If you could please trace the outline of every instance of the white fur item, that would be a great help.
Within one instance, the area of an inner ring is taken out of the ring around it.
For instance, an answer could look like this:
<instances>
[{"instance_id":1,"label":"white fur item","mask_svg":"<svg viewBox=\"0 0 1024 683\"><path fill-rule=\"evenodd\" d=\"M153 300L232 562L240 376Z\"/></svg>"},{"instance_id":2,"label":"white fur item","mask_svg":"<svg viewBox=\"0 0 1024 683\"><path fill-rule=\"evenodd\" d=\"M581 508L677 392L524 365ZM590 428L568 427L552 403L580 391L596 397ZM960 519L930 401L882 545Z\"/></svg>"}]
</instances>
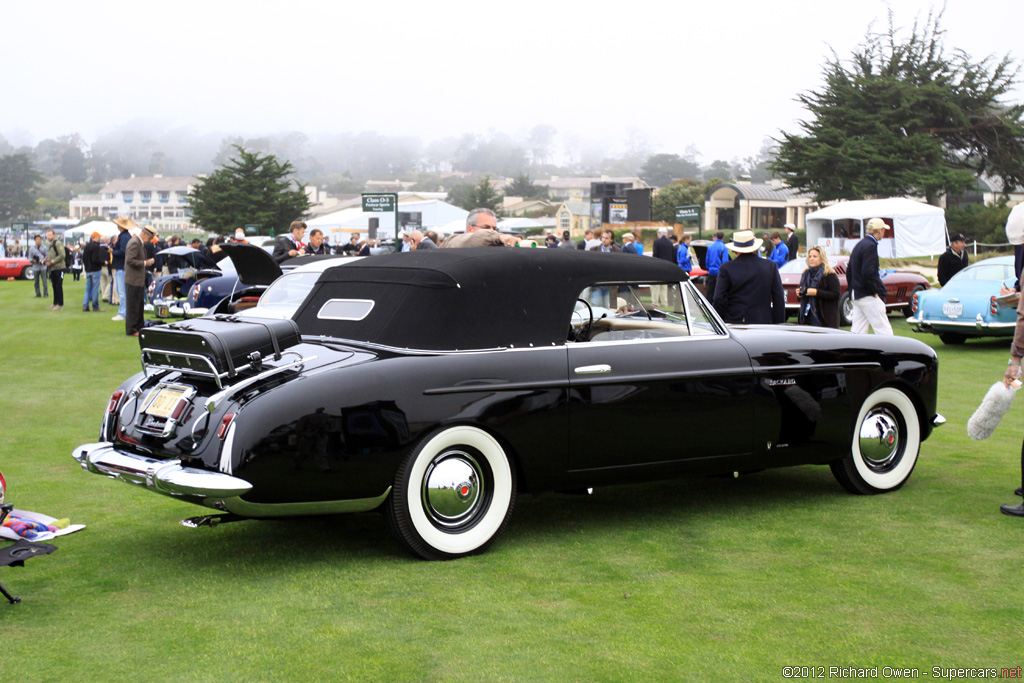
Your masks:
<instances>
[{"instance_id":1,"label":"white fur item","mask_svg":"<svg viewBox=\"0 0 1024 683\"><path fill-rule=\"evenodd\" d=\"M987 392L980 405L968 421L967 428L968 436L974 440L985 440L991 436L1003 417L1008 411L1012 405L1016 390L1005 386L1001 381L994 383Z\"/></svg>"}]
</instances>

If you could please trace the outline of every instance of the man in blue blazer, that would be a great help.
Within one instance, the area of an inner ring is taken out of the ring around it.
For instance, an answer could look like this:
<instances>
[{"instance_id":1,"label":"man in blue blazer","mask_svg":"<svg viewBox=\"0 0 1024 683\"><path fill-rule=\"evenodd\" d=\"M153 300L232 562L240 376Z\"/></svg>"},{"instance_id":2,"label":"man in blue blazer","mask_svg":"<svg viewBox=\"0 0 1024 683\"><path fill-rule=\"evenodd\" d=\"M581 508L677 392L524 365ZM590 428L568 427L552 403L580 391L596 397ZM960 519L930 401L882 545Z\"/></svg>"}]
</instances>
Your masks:
<instances>
[{"instance_id":1,"label":"man in blue blazer","mask_svg":"<svg viewBox=\"0 0 1024 683\"><path fill-rule=\"evenodd\" d=\"M878 241L884 234L887 227L882 218L871 218L867 224L865 237L859 241L852 251L846 273L853 303L853 311L851 317L851 331L855 333L867 334L869 327L877 334L894 335L885 308L886 290L879 273Z\"/></svg>"},{"instance_id":2,"label":"man in blue blazer","mask_svg":"<svg viewBox=\"0 0 1024 683\"><path fill-rule=\"evenodd\" d=\"M772 261L760 258L757 253L764 240L757 238L751 230L735 232L732 242L725 245L728 249L737 253L737 257L721 265L714 297L714 306L726 323L780 324L786 322L785 295L778 268Z\"/></svg>"}]
</instances>

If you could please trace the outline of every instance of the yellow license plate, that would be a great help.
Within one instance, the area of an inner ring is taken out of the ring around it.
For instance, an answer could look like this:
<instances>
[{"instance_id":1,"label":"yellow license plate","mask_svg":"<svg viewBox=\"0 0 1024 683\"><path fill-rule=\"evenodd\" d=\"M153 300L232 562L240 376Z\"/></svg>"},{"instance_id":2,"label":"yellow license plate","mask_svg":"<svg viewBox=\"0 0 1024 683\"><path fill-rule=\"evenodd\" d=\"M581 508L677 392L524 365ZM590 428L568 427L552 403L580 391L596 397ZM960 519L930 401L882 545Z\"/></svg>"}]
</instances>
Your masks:
<instances>
[{"instance_id":1,"label":"yellow license plate","mask_svg":"<svg viewBox=\"0 0 1024 683\"><path fill-rule=\"evenodd\" d=\"M148 414L165 418L169 418L178 402L185 393L184 389L164 387L160 389L156 396L149 403L145 411Z\"/></svg>"}]
</instances>

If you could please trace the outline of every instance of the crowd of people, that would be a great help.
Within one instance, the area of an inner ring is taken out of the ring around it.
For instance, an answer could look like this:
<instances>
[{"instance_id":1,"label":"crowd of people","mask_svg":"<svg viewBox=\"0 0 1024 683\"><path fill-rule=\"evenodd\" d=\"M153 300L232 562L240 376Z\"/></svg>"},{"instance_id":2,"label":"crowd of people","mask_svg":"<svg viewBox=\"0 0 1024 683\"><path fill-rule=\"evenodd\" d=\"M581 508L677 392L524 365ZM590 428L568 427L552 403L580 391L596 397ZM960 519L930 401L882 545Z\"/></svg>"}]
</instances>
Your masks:
<instances>
[{"instance_id":1,"label":"crowd of people","mask_svg":"<svg viewBox=\"0 0 1024 683\"><path fill-rule=\"evenodd\" d=\"M158 253L169 247L185 246L177 235L162 241L153 227L143 226L133 238L131 231L137 227L129 217L115 219L119 234L104 241L94 232L84 246L67 249L51 230L34 238L26 253L32 263L36 297L54 296L50 310L63 310L63 279L68 273L77 280L84 271L86 287L82 303L83 312L101 312L100 300L118 308L112 320L125 322L126 335L136 336L141 328L146 288L158 274L175 272L183 265L176 255ZM778 231L758 238L750 230L738 231L727 244L721 231L716 233L705 254L705 296L727 323L781 323L786 321L785 295L778 268L799 257L799 242L793 224L786 224L786 240ZM853 331L892 334L885 310L885 290L878 273L878 235L886 226L878 217L867 222L867 236L854 248L846 274L854 302ZM532 240L498 232L496 213L483 207L468 213L465 231L442 238L434 231L400 231L396 245L402 252L443 248L537 246ZM814 246L806 251L806 266L798 288L799 324L839 327L839 282L824 250ZM368 256L379 241L353 234L347 242L332 247L319 228L308 232L307 223L295 220L275 242L271 258L276 262L309 255ZM614 231L606 228L598 233L590 229L576 242L567 231L545 236L543 247L643 256L644 246L636 232L624 231L619 245ZM650 256L677 264L684 281L699 264L690 233L679 238L664 227L659 229ZM241 227L229 238L193 239L189 245L216 261L224 257L220 244L247 242ZM967 262L962 237L941 260L943 275L961 269Z\"/></svg>"}]
</instances>

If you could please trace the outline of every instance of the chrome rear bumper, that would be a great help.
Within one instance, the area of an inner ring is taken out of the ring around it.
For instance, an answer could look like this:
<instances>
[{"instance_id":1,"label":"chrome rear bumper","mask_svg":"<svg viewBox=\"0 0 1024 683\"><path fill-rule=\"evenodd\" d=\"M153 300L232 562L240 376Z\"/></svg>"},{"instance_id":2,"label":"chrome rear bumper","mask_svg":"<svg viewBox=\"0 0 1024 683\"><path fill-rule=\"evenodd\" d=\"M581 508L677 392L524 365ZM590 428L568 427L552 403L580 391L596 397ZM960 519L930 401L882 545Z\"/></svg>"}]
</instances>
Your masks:
<instances>
[{"instance_id":1,"label":"chrome rear bumper","mask_svg":"<svg viewBox=\"0 0 1024 683\"><path fill-rule=\"evenodd\" d=\"M85 470L133 484L142 486L164 495L194 499L215 499L219 500L241 496L252 489L252 485L246 481L226 474L182 466L178 459L163 460L117 451L109 441L82 445L75 449L72 455Z\"/></svg>"}]
</instances>

